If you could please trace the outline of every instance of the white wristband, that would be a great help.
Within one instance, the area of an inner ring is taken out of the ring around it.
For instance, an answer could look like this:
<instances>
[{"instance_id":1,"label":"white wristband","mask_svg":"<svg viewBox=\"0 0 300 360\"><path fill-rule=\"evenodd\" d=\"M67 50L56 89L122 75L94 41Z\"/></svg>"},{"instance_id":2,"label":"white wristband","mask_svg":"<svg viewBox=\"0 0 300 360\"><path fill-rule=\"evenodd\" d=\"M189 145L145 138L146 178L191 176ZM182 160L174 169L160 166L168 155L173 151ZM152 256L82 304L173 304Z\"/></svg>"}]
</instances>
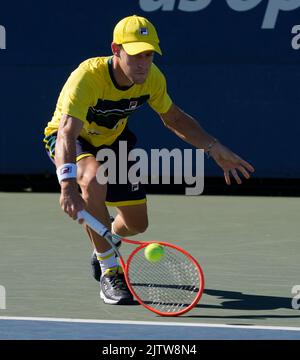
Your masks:
<instances>
[{"instance_id":1,"label":"white wristband","mask_svg":"<svg viewBox=\"0 0 300 360\"><path fill-rule=\"evenodd\" d=\"M76 178L77 176L77 168L76 164L72 163L66 163L57 168L56 173L60 184L63 180L71 178Z\"/></svg>"}]
</instances>

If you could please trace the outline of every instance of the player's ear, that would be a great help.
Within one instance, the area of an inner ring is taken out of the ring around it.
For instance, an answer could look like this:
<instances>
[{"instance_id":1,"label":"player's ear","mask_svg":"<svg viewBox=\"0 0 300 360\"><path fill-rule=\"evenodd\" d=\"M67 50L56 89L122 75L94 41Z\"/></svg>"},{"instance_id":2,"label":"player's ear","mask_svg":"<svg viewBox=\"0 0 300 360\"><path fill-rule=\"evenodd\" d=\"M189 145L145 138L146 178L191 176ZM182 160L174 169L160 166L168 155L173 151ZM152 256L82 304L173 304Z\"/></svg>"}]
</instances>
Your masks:
<instances>
[{"instance_id":1,"label":"player's ear","mask_svg":"<svg viewBox=\"0 0 300 360\"><path fill-rule=\"evenodd\" d=\"M121 46L113 42L112 41L111 48L113 55L118 56L116 57L120 57L120 54Z\"/></svg>"}]
</instances>

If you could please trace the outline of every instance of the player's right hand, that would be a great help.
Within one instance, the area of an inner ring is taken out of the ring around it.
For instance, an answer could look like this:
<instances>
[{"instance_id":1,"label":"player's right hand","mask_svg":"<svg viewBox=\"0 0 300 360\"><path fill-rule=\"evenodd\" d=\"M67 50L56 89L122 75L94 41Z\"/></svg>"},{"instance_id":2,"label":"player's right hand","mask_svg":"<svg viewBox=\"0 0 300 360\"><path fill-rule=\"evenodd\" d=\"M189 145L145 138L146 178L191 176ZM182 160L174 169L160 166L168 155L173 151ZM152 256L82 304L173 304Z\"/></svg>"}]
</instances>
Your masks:
<instances>
[{"instance_id":1,"label":"player's right hand","mask_svg":"<svg viewBox=\"0 0 300 360\"><path fill-rule=\"evenodd\" d=\"M213 145L210 154L219 166L223 169L224 173L225 180L227 185L231 185L230 175L232 175L238 184L243 183L238 173L238 170L246 179L250 179L250 174L254 172L255 170L252 165L247 162L234 153L229 149L218 142Z\"/></svg>"},{"instance_id":2,"label":"player's right hand","mask_svg":"<svg viewBox=\"0 0 300 360\"><path fill-rule=\"evenodd\" d=\"M78 190L78 186L75 180L72 179L72 181L68 180L64 181L61 182L61 187L60 204L63 211L70 216L73 220L77 220L77 213L85 208L85 203L80 194Z\"/></svg>"}]
</instances>

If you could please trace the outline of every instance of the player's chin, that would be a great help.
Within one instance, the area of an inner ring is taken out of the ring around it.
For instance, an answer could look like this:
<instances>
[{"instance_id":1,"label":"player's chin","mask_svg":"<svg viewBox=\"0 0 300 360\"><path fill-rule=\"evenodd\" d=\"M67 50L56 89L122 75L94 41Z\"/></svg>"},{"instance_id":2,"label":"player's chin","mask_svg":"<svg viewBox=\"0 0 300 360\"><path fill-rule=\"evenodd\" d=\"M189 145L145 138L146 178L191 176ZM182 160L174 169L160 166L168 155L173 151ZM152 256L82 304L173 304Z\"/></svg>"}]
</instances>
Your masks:
<instances>
[{"instance_id":1,"label":"player's chin","mask_svg":"<svg viewBox=\"0 0 300 360\"><path fill-rule=\"evenodd\" d=\"M133 82L136 84L143 84L145 82L147 78L147 74L145 75L135 75L133 78Z\"/></svg>"}]
</instances>

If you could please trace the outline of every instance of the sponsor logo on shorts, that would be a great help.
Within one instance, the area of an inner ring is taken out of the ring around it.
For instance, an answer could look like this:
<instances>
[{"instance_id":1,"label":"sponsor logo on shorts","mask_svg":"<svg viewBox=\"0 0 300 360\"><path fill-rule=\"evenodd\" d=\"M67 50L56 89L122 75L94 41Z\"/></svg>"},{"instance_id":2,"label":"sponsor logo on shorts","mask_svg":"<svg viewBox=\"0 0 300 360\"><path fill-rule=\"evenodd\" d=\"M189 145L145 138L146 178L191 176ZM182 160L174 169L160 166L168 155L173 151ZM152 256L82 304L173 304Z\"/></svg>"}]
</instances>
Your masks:
<instances>
[{"instance_id":1,"label":"sponsor logo on shorts","mask_svg":"<svg viewBox=\"0 0 300 360\"><path fill-rule=\"evenodd\" d=\"M132 192L138 191L139 189L139 185L137 182L136 184L132 184Z\"/></svg>"}]
</instances>

